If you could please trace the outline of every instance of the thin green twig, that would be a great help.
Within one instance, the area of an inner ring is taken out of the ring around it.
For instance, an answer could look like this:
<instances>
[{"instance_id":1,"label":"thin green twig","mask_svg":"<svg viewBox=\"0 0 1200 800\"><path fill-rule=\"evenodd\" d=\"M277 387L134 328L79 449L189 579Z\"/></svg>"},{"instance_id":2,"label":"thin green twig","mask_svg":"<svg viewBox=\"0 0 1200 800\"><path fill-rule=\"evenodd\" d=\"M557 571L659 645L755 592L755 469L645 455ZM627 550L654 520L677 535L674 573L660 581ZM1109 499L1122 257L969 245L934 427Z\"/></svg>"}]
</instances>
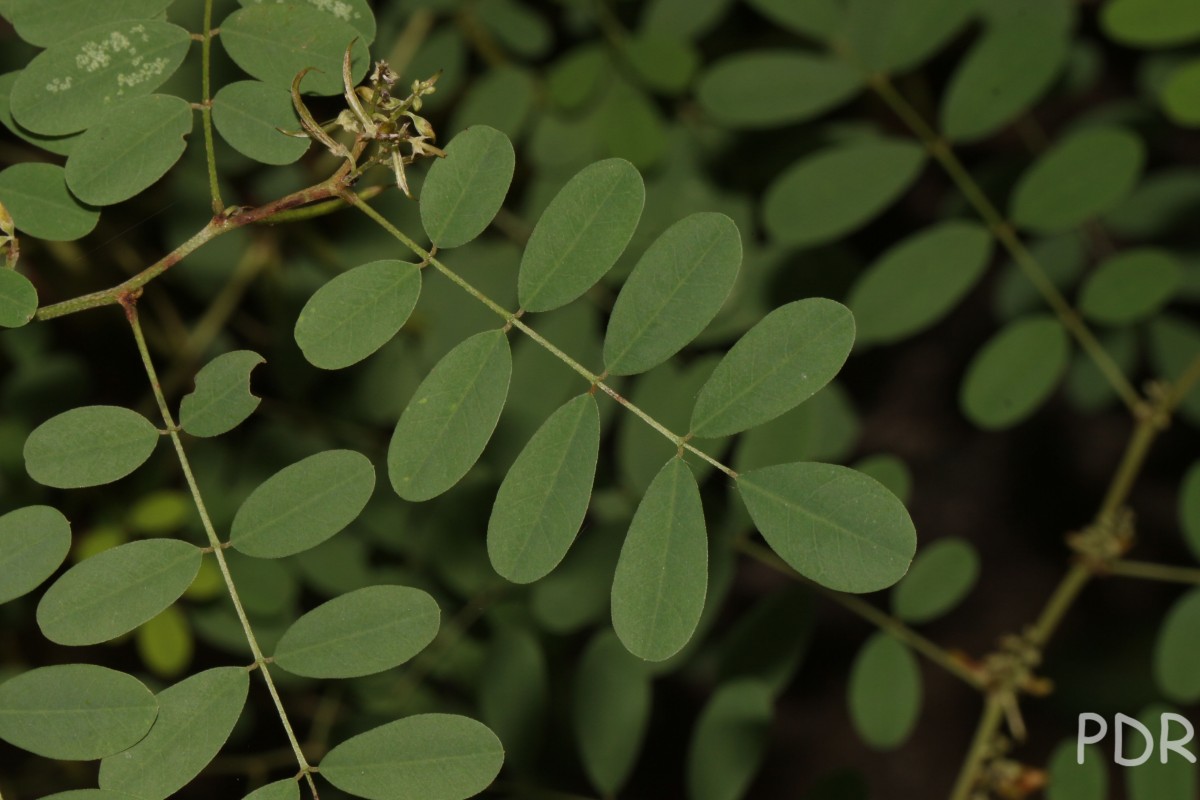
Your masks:
<instances>
[{"instance_id":1,"label":"thin green twig","mask_svg":"<svg viewBox=\"0 0 1200 800\"><path fill-rule=\"evenodd\" d=\"M1108 574L1117 576L1194 585L1200 585L1200 569L1146 562L1127 560L1117 560L1106 564Z\"/></svg>"},{"instance_id":2,"label":"thin green twig","mask_svg":"<svg viewBox=\"0 0 1200 800\"><path fill-rule=\"evenodd\" d=\"M973 790L978 782L981 770L993 748L995 731L1004 717L1004 707L999 695L989 694L986 698L983 713L978 724L966 759L960 771L951 794L951 800L967 800L972 797Z\"/></svg>"},{"instance_id":3,"label":"thin green twig","mask_svg":"<svg viewBox=\"0 0 1200 800\"><path fill-rule=\"evenodd\" d=\"M221 215L225 208L220 192L216 163L212 116L211 77L211 55L213 0L205 0L203 22L204 32L201 46L202 58L202 105L201 110L208 174L214 215Z\"/></svg>"}]
</instances>

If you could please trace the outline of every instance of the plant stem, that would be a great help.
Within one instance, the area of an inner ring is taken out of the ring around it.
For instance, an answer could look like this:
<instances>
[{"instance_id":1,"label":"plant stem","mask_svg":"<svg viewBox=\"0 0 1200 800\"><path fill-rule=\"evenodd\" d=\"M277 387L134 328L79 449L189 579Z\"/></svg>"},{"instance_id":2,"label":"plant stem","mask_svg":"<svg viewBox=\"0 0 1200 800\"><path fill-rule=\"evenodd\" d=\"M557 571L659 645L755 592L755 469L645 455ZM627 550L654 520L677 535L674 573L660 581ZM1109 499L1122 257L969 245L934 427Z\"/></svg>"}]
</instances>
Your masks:
<instances>
[{"instance_id":1,"label":"plant stem","mask_svg":"<svg viewBox=\"0 0 1200 800\"><path fill-rule=\"evenodd\" d=\"M1152 580L1196 585L1200 585L1200 569L1138 561L1122 560L1117 560L1107 564L1107 572L1111 575Z\"/></svg>"},{"instance_id":2,"label":"plant stem","mask_svg":"<svg viewBox=\"0 0 1200 800\"><path fill-rule=\"evenodd\" d=\"M211 76L211 52L213 0L205 0L203 21L204 33L201 47L202 57L202 102L201 113L212 204L214 215L221 215L225 207L220 194L219 183L215 159L215 148L212 119Z\"/></svg>"},{"instance_id":3,"label":"plant stem","mask_svg":"<svg viewBox=\"0 0 1200 800\"><path fill-rule=\"evenodd\" d=\"M393 225L375 209L364 203L352 191L342 189L339 194L349 203L353 205L381 226L406 247L496 314L505 320L506 324L520 330L590 383L612 398L678 447L691 452L731 478L737 479L736 471L690 444L686 437L672 432L644 411L603 382L602 377L588 370L520 320L520 312L511 312L481 292L429 252Z\"/></svg>"},{"instance_id":4,"label":"plant stem","mask_svg":"<svg viewBox=\"0 0 1200 800\"><path fill-rule=\"evenodd\" d=\"M223 553L223 546L213 526L178 433L178 428L164 395L138 319L135 294L127 294L121 302L132 329L139 353L169 436L171 440L203 526L256 665L262 675L302 772L307 780L314 799L320 798L312 774L313 768L306 760L268 668L267 661L260 648L241 601Z\"/></svg>"},{"instance_id":5,"label":"plant stem","mask_svg":"<svg viewBox=\"0 0 1200 800\"><path fill-rule=\"evenodd\" d=\"M986 688L983 677L969 668L949 651L917 632L899 620L884 612L857 596L831 590L816 583L799 574L771 550L748 540L738 539L735 545L737 549L774 570L806 584L899 641L909 646L932 662L965 682L974 689L982 691Z\"/></svg>"},{"instance_id":6,"label":"plant stem","mask_svg":"<svg viewBox=\"0 0 1200 800\"><path fill-rule=\"evenodd\" d=\"M917 137L931 156L938 161L954 183L984 221L995 238L1001 244L1051 308L1065 328L1072 334L1131 412L1137 415L1143 400L1113 359L1050 279L1044 269L1020 239L1012 226L1003 216L963 165L947 142L928 124L920 114L895 88L885 74L874 74L869 78L872 88Z\"/></svg>"},{"instance_id":7,"label":"plant stem","mask_svg":"<svg viewBox=\"0 0 1200 800\"><path fill-rule=\"evenodd\" d=\"M979 774L991 750L995 731L1003 718L1003 705L996 694L988 694L985 700L984 710L976 729L967 757L960 771L951 794L951 800L969 800L979 778Z\"/></svg>"}]
</instances>

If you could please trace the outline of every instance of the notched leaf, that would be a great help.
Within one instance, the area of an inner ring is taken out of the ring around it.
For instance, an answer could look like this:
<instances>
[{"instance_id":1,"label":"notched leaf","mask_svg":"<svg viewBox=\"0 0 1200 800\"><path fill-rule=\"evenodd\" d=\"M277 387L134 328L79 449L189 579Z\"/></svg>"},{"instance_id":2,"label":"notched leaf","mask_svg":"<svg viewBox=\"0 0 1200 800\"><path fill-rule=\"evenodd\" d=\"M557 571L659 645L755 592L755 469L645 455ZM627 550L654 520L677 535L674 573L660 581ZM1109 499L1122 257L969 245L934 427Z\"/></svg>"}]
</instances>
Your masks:
<instances>
[{"instance_id":1,"label":"notched leaf","mask_svg":"<svg viewBox=\"0 0 1200 800\"><path fill-rule=\"evenodd\" d=\"M255 411L262 400L250 391L251 371L266 360L259 354L248 349L227 353L217 357L198 372L195 378L195 390L182 399L180 409L181 427L189 434L200 437L212 437L228 432L245 420Z\"/></svg>"}]
</instances>

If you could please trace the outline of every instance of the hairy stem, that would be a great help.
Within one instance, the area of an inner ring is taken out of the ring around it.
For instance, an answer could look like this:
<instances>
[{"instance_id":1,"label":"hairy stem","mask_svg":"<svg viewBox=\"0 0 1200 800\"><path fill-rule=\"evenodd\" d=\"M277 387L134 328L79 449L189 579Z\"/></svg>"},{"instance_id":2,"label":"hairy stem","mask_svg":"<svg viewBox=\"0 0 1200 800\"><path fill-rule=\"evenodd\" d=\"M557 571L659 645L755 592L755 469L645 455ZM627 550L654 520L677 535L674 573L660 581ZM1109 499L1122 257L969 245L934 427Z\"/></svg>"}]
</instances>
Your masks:
<instances>
[{"instance_id":1,"label":"hairy stem","mask_svg":"<svg viewBox=\"0 0 1200 800\"><path fill-rule=\"evenodd\" d=\"M202 58L202 100L201 115L203 128L208 174L214 215L220 215L225 208L220 192L215 157L215 148L212 119L211 76L211 53L213 0L205 0L203 22L204 31L201 48Z\"/></svg>"},{"instance_id":2,"label":"hairy stem","mask_svg":"<svg viewBox=\"0 0 1200 800\"><path fill-rule=\"evenodd\" d=\"M175 450L198 513L256 665L263 677L297 761L315 800L320 797L312 775L313 767L307 762L269 670L267 660L262 652L241 601L223 553L223 546L213 526L178 433L178 427L167 403L141 328L136 307L136 295L128 294L121 301L132 329L138 351L144 366L164 423Z\"/></svg>"}]
</instances>

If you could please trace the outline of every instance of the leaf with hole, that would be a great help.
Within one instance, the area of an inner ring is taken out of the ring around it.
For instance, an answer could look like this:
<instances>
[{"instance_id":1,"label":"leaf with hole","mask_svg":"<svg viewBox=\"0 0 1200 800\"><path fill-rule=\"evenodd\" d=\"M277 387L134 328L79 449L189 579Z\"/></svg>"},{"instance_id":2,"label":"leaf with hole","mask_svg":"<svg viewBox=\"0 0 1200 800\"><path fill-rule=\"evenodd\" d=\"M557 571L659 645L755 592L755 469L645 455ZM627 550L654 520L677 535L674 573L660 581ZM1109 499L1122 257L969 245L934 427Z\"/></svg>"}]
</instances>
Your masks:
<instances>
[{"instance_id":1,"label":"leaf with hole","mask_svg":"<svg viewBox=\"0 0 1200 800\"><path fill-rule=\"evenodd\" d=\"M612 588L612 616L614 629L624 645L633 654L647 661L663 661L681 650L694 633L704 607L708 578L708 540L699 489L688 465L680 458L674 458L663 466L643 497L632 520L617 566Z\"/></svg>"},{"instance_id":2,"label":"leaf with hole","mask_svg":"<svg viewBox=\"0 0 1200 800\"><path fill-rule=\"evenodd\" d=\"M922 687L919 665L909 648L884 632L877 632L868 639L854 660L849 680L848 699L851 718L860 737L870 746L878 750L892 750L903 744L911 733L921 709Z\"/></svg>"},{"instance_id":3,"label":"leaf with hole","mask_svg":"<svg viewBox=\"0 0 1200 800\"><path fill-rule=\"evenodd\" d=\"M9 328L21 327L29 322L37 311L38 303L37 291L31 282L23 275L15 270L0 267L0 327Z\"/></svg>"},{"instance_id":4,"label":"leaf with hole","mask_svg":"<svg viewBox=\"0 0 1200 800\"><path fill-rule=\"evenodd\" d=\"M1137 248L1124 251L1103 261L1087 278L1082 286L1078 302L1078 309L1091 320L1107 325L1127 325L1141 320L1153 314L1166 304L1181 282L1183 271L1177 259L1169 251L1153 248Z\"/></svg>"},{"instance_id":5,"label":"leaf with hole","mask_svg":"<svg viewBox=\"0 0 1200 800\"><path fill-rule=\"evenodd\" d=\"M599 411L592 394L582 394L560 407L540 427L515 461L502 482L488 523L487 544L491 564L499 575L516 583L529 583L544 577L560 563L574 541L588 509L597 465L600 435Z\"/></svg>"},{"instance_id":6,"label":"leaf with hole","mask_svg":"<svg viewBox=\"0 0 1200 800\"><path fill-rule=\"evenodd\" d=\"M511 183L515 166L515 154L511 143L503 133L486 125L477 125L455 136L445 147L446 158L439 159L431 166L421 191L419 204L422 224L432 243L441 250L458 247L478 237L488 226L501 208Z\"/></svg>"},{"instance_id":7,"label":"leaf with hole","mask_svg":"<svg viewBox=\"0 0 1200 800\"><path fill-rule=\"evenodd\" d=\"M722 685L712 696L701 713L693 731L687 757L687 775L688 797L694 800L741 800L747 793L764 757L774 712L772 694L767 686L757 680L743 680Z\"/></svg>"},{"instance_id":8,"label":"leaf with hole","mask_svg":"<svg viewBox=\"0 0 1200 800\"><path fill-rule=\"evenodd\" d=\"M0 517L0 603L7 602L30 592L50 577L65 561L72 542L70 523L58 510L43 504L13 510Z\"/></svg>"},{"instance_id":9,"label":"leaf with hole","mask_svg":"<svg viewBox=\"0 0 1200 800\"><path fill-rule=\"evenodd\" d=\"M39 134L56 135L75 133L97 123L108 110L154 91L179 68L191 44L190 34L182 28L159 20L126 19L89 28L55 42L27 65L13 86L11 98L11 112L18 123Z\"/></svg>"},{"instance_id":10,"label":"leaf with hole","mask_svg":"<svg viewBox=\"0 0 1200 800\"><path fill-rule=\"evenodd\" d=\"M504 331L492 330L477 334L462 342L442 358L420 385L397 423L388 451L388 470L391 484L399 496L409 501L423 501L439 495L454 486L477 461L491 436L507 397L512 368L511 348Z\"/></svg>"},{"instance_id":11,"label":"leaf with hole","mask_svg":"<svg viewBox=\"0 0 1200 800\"><path fill-rule=\"evenodd\" d=\"M43 634L54 643L74 646L94 644L110 640L130 631L154 617L177 600L189 587L199 571L202 555L201 549L190 543L173 539L160 538L135 541L109 549L78 563L55 581L42 597L37 608L37 622Z\"/></svg>"},{"instance_id":12,"label":"leaf with hole","mask_svg":"<svg viewBox=\"0 0 1200 800\"><path fill-rule=\"evenodd\" d=\"M716 122L735 129L760 129L792 124L815 118L851 99L864 88L862 74L842 61L824 56L811 55L798 50L758 50L725 57L708 68L699 79L696 93L700 104Z\"/></svg>"},{"instance_id":13,"label":"leaf with hole","mask_svg":"<svg viewBox=\"0 0 1200 800\"><path fill-rule=\"evenodd\" d=\"M572 704L572 723L586 774L598 792L606 796L615 795L628 779L641 749L649 719L651 700L651 681L646 666L629 653L612 631L602 631L593 638L585 650L575 671Z\"/></svg>"},{"instance_id":14,"label":"leaf with hole","mask_svg":"<svg viewBox=\"0 0 1200 800\"><path fill-rule=\"evenodd\" d=\"M302 127L292 104L289 91L280 86L249 80L231 83L222 87L212 99L212 119L218 133L238 152L260 163L282 165L293 163L306 153L312 140L285 135L282 130L295 131Z\"/></svg>"},{"instance_id":15,"label":"leaf with hole","mask_svg":"<svg viewBox=\"0 0 1200 800\"><path fill-rule=\"evenodd\" d=\"M421 714L385 724L342 742L327 753L320 763L320 774L337 788L368 800L464 800L486 789L500 772L505 752L493 731L469 717L447 714Z\"/></svg>"},{"instance_id":16,"label":"leaf with hole","mask_svg":"<svg viewBox=\"0 0 1200 800\"><path fill-rule=\"evenodd\" d=\"M945 538L928 545L918 553L907 575L891 591L891 601L893 612L898 619L911 624L920 624L934 620L955 608L974 586L979 574L979 556L974 547L966 540L955 538Z\"/></svg>"},{"instance_id":17,"label":"leaf with hole","mask_svg":"<svg viewBox=\"0 0 1200 800\"><path fill-rule=\"evenodd\" d=\"M911 518L901 501L874 479L845 467L820 463L801 462L767 467L740 474L736 486L757 528L775 552L798 573L821 585L839 591L863 593L887 588L904 577L916 549L916 534Z\"/></svg>"},{"instance_id":18,"label":"leaf with hole","mask_svg":"<svg viewBox=\"0 0 1200 800\"><path fill-rule=\"evenodd\" d=\"M19 674L0 685L0 738L20 748L48 758L66 760L95 760L126 750L144 737L153 725L158 714L158 704L150 690L133 676L104 667L87 664L67 664L33 669Z\"/></svg>"},{"instance_id":19,"label":"leaf with hole","mask_svg":"<svg viewBox=\"0 0 1200 800\"><path fill-rule=\"evenodd\" d=\"M350 450L329 450L308 457L281 470L258 486L239 508L233 520L230 533L230 545L241 553L258 558L281 558L315 547L335 535L356 519L372 495L375 484L375 471L370 461L360 453Z\"/></svg>"},{"instance_id":20,"label":"leaf with hole","mask_svg":"<svg viewBox=\"0 0 1200 800\"><path fill-rule=\"evenodd\" d=\"M340 369L362 361L392 339L408 319L419 298L422 284L421 271L416 265L396 260L380 260L361 265L341 274L321 287L305 304L295 325L294 335L297 343L309 362L323 369Z\"/></svg>"},{"instance_id":21,"label":"leaf with hole","mask_svg":"<svg viewBox=\"0 0 1200 800\"><path fill-rule=\"evenodd\" d=\"M629 161L614 158L593 163L572 177L548 205L531 234L522 258L518 282L518 295L521 307L528 311L546 311L565 305L583 294L606 274L621 255L637 227L644 206L645 192L641 176Z\"/></svg>"},{"instance_id":22,"label":"leaf with hole","mask_svg":"<svg viewBox=\"0 0 1200 800\"><path fill-rule=\"evenodd\" d=\"M158 442L159 432L145 417L129 409L113 406L88 406L64 412L44 422L29 435L24 448L26 468L31 478L44 485L59 488L79 488L107 484L129 475L149 458Z\"/></svg>"},{"instance_id":23,"label":"leaf with hole","mask_svg":"<svg viewBox=\"0 0 1200 800\"><path fill-rule=\"evenodd\" d=\"M646 371L669 358L702 332L717 314L731 291L742 260L741 240L736 224L724 214L704 212L686 217L663 232L645 252L626 280L613 307L604 341L604 359L607 372L617 375L628 375Z\"/></svg>"},{"instance_id":24,"label":"leaf with hole","mask_svg":"<svg viewBox=\"0 0 1200 800\"><path fill-rule=\"evenodd\" d=\"M402 664L423 650L435 637L439 629L440 610L433 598L424 591L402 586L370 586L341 595L308 612L289 627L276 646L273 659L281 668L297 675L315 678L348 678L374 674Z\"/></svg>"},{"instance_id":25,"label":"leaf with hole","mask_svg":"<svg viewBox=\"0 0 1200 800\"><path fill-rule=\"evenodd\" d=\"M244 667L217 667L195 674L158 693L159 716L149 734L132 748L100 761L99 784L101 789L127 792L145 800L165 800L191 781L210 763L227 740L243 710L249 689L249 673Z\"/></svg>"},{"instance_id":26,"label":"leaf with hole","mask_svg":"<svg viewBox=\"0 0 1200 800\"><path fill-rule=\"evenodd\" d=\"M254 368L266 360L254 351L240 350L223 354L212 360L195 375L195 390L183 397L180 406L180 426L189 434L200 437L213 437L230 431L246 419L257 409L262 400L250 392L250 377Z\"/></svg>"},{"instance_id":27,"label":"leaf with hole","mask_svg":"<svg viewBox=\"0 0 1200 800\"><path fill-rule=\"evenodd\" d=\"M843 366L852 347L855 333L854 320L849 310L837 302L822 298L808 298L779 307L762 319L729 350L700 391L692 415L691 430L696 436L713 437L736 433L774 419L810 397L829 382Z\"/></svg>"},{"instance_id":28,"label":"leaf with hole","mask_svg":"<svg viewBox=\"0 0 1200 800\"><path fill-rule=\"evenodd\" d=\"M53 164L26 162L12 165L0 172L0 200L11 216L17 229L33 237L50 241L73 241L86 235L94 229L99 219L99 211L80 202L68 191L64 168Z\"/></svg>"},{"instance_id":29,"label":"leaf with hole","mask_svg":"<svg viewBox=\"0 0 1200 800\"><path fill-rule=\"evenodd\" d=\"M1000 429L1017 424L1033 413L1056 388L1066 368L1070 345L1067 335L1055 318L1044 314L1025 317L1009 324L992 337L974 356L967 370L960 392L960 408L972 422L985 429Z\"/></svg>"}]
</instances>

